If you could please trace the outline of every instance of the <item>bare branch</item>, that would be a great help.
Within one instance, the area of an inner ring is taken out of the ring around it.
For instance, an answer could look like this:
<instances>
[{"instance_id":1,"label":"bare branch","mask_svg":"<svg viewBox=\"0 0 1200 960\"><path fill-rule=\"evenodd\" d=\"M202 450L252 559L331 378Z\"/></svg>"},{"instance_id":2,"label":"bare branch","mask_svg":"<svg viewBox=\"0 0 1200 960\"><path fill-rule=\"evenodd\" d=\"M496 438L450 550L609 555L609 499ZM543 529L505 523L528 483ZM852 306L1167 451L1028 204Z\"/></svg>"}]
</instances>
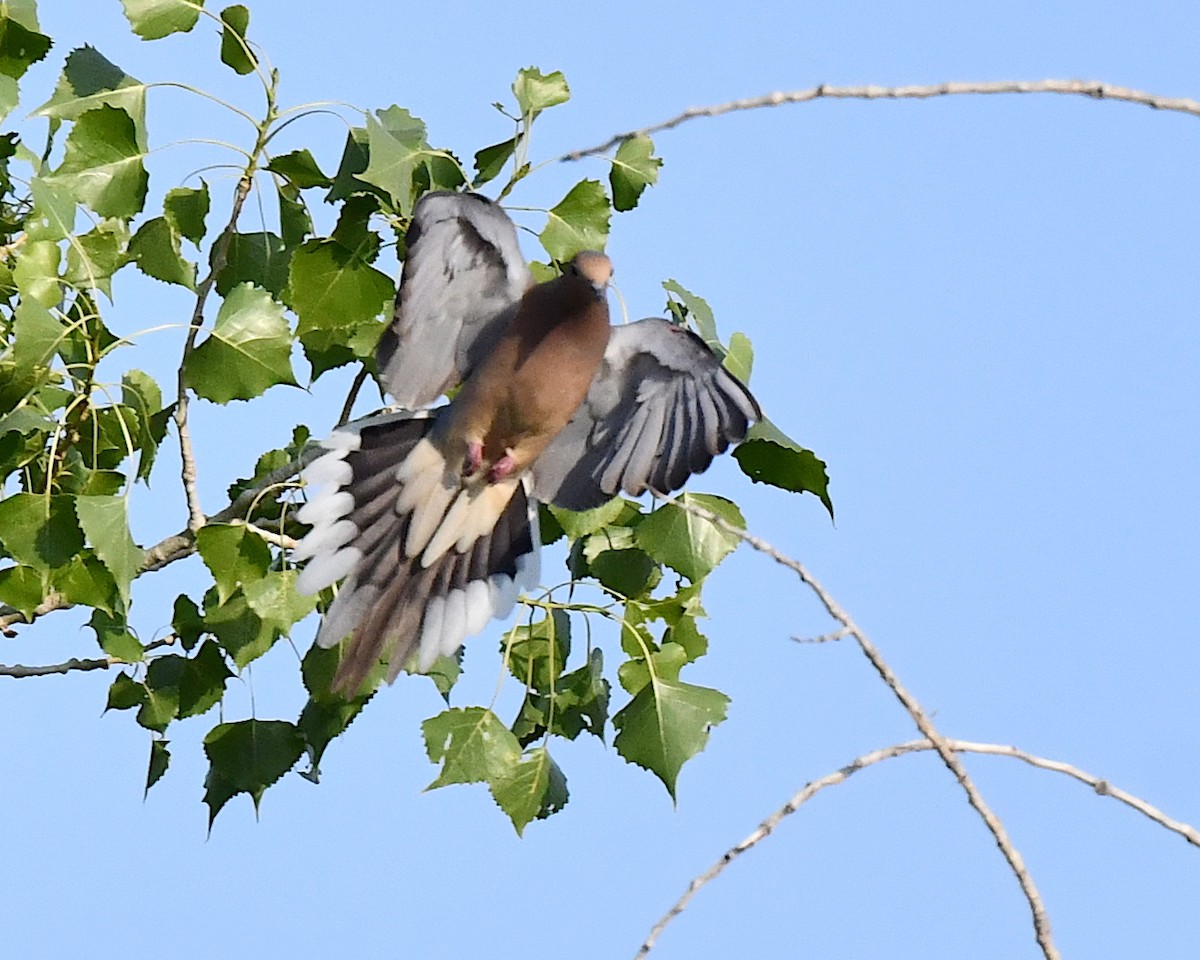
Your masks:
<instances>
[{"instance_id":1,"label":"bare branch","mask_svg":"<svg viewBox=\"0 0 1200 960\"><path fill-rule=\"evenodd\" d=\"M928 740L918 740L895 745L858 757L839 770L808 783L785 804L762 822L756 830L728 850L707 870L692 880L682 896L654 926L636 956L643 957L651 950L667 925L684 910L697 892L723 872L732 862L767 838L783 820L823 789L842 783L859 770L885 760L917 752L936 750L935 744ZM1114 787L1106 781L1068 764L1032 755L1014 746L949 739L944 742L956 752L994 755L1018 759L1035 767L1067 775L1091 787L1100 795L1112 797L1144 815L1157 824L1182 836L1191 844L1200 847L1200 831L1189 825L1173 819L1139 798Z\"/></svg>"},{"instance_id":2,"label":"bare branch","mask_svg":"<svg viewBox=\"0 0 1200 960\"><path fill-rule=\"evenodd\" d=\"M922 734L930 743L966 793L968 801L984 822L1017 879L1031 910L1036 938L1046 960L1056 960L1060 956L1054 944L1044 904L1020 853L1015 847L1002 823L986 803L954 750L936 728L917 700L899 681L870 639L824 587L801 563L783 554L769 543L726 521L717 515L685 500L673 500L675 505L705 519L732 534L794 572L816 595L832 618L853 638L883 681L899 700Z\"/></svg>"},{"instance_id":3,"label":"bare branch","mask_svg":"<svg viewBox=\"0 0 1200 960\"><path fill-rule=\"evenodd\" d=\"M73 658L58 664L40 666L10 665L0 664L0 676L7 676L21 678L90 671L109 668L114 665L126 665L131 662L111 657L84 659ZM145 648L147 652L160 647L174 644L177 638L174 634L149 644Z\"/></svg>"},{"instance_id":4,"label":"bare branch","mask_svg":"<svg viewBox=\"0 0 1200 960\"><path fill-rule=\"evenodd\" d=\"M1200 101L1186 98L1165 97L1134 89L1093 81L1047 79L1039 81L954 82L927 85L911 85L888 87L875 85L841 86L822 85L802 90L772 93L710 106L689 108L671 119L639 129L615 135L602 144L562 155L556 160L563 162L603 154L627 140L664 131L696 118L720 116L727 113L826 99L880 100L885 99L922 99L954 95L1034 94L1043 93L1084 96L1093 99L1122 101L1152 108L1200 117Z\"/></svg>"},{"instance_id":5,"label":"bare branch","mask_svg":"<svg viewBox=\"0 0 1200 960\"><path fill-rule=\"evenodd\" d=\"M802 644L820 644L839 641L852 635L852 633L847 627L842 627L837 630L813 637L792 636L793 641Z\"/></svg>"}]
</instances>

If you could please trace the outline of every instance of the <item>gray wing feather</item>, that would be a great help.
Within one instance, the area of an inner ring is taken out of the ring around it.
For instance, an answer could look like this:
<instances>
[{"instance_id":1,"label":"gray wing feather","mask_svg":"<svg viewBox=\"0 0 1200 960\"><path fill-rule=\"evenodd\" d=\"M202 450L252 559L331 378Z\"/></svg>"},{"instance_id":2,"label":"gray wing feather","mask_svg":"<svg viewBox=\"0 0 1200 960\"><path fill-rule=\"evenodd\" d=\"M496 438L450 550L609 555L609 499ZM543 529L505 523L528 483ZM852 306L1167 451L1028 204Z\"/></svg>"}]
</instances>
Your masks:
<instances>
[{"instance_id":1,"label":"gray wing feather","mask_svg":"<svg viewBox=\"0 0 1200 960\"><path fill-rule=\"evenodd\" d=\"M637 496L649 488L664 494L680 488L690 475L707 469L713 457L744 437L751 422L762 417L759 406L747 389L722 365L699 337L667 320L650 318L613 329L604 360L579 411L534 464L535 497L576 511L596 507L621 491Z\"/></svg>"},{"instance_id":2,"label":"gray wing feather","mask_svg":"<svg viewBox=\"0 0 1200 960\"><path fill-rule=\"evenodd\" d=\"M377 352L377 364L385 388L400 405L410 409L430 403L450 387L465 379L496 341L532 279L520 250L514 225L499 206L479 195L436 192L424 195L415 206L407 238L408 248L393 321L382 337Z\"/></svg>"}]
</instances>

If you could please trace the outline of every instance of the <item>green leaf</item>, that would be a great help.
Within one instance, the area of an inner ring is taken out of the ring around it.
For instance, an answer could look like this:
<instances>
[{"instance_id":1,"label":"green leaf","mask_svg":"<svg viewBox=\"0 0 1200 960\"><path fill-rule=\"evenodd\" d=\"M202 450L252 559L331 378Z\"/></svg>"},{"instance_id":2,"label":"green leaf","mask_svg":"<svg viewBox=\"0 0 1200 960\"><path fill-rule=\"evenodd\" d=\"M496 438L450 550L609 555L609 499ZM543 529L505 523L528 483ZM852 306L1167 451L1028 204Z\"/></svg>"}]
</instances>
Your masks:
<instances>
[{"instance_id":1,"label":"green leaf","mask_svg":"<svg viewBox=\"0 0 1200 960\"><path fill-rule=\"evenodd\" d=\"M197 395L217 403L226 403L234 399L248 400L258 396L276 384L296 385L290 362L291 336L280 304L264 291L246 283L234 288L221 305L211 334L188 358L185 370L187 383Z\"/></svg>"},{"instance_id":2,"label":"green leaf","mask_svg":"<svg viewBox=\"0 0 1200 960\"><path fill-rule=\"evenodd\" d=\"M172 628L184 649L190 651L199 640L206 629L204 619L194 601L185 595L178 595L173 605Z\"/></svg>"},{"instance_id":3,"label":"green leaf","mask_svg":"<svg viewBox=\"0 0 1200 960\"><path fill-rule=\"evenodd\" d=\"M34 111L34 116L45 116L55 120L75 120L86 112L105 105L123 110L133 119L139 145L146 146L145 105L147 85L130 76L89 45L73 50L67 58L62 75L51 98Z\"/></svg>"},{"instance_id":4,"label":"green leaf","mask_svg":"<svg viewBox=\"0 0 1200 960\"><path fill-rule=\"evenodd\" d=\"M603 585L621 597L632 598L648 593L655 588L661 577L654 560L640 549L604 550L589 560L589 570Z\"/></svg>"},{"instance_id":5,"label":"green leaf","mask_svg":"<svg viewBox=\"0 0 1200 960\"><path fill-rule=\"evenodd\" d=\"M151 742L151 751L149 760L147 777L144 795L148 793L149 789L158 782L168 769L170 760L170 753L168 749L168 741L154 738Z\"/></svg>"},{"instance_id":6,"label":"green leaf","mask_svg":"<svg viewBox=\"0 0 1200 960\"><path fill-rule=\"evenodd\" d=\"M30 182L30 190L34 203L25 224L27 237L31 241L58 241L73 235L76 216L77 202L68 190L48 183L44 178L35 176ZM20 257L27 252L19 249L16 254Z\"/></svg>"},{"instance_id":7,"label":"green leaf","mask_svg":"<svg viewBox=\"0 0 1200 960\"><path fill-rule=\"evenodd\" d=\"M702 750L707 742L709 729L725 720L729 698L717 690L652 676L649 681L612 720L618 732L613 744L623 758L657 774L674 800L678 774L683 764Z\"/></svg>"},{"instance_id":8,"label":"green leaf","mask_svg":"<svg viewBox=\"0 0 1200 960\"><path fill-rule=\"evenodd\" d=\"M48 309L34 298L25 298L18 304L15 313L12 355L18 366L25 370L48 366L64 335L64 328Z\"/></svg>"},{"instance_id":9,"label":"green leaf","mask_svg":"<svg viewBox=\"0 0 1200 960\"><path fill-rule=\"evenodd\" d=\"M662 159L653 155L654 145L650 138L644 135L630 138L622 142L612 162L610 177L614 209L623 212L634 209L646 187L656 183Z\"/></svg>"},{"instance_id":10,"label":"green leaf","mask_svg":"<svg viewBox=\"0 0 1200 960\"><path fill-rule=\"evenodd\" d=\"M522 757L506 774L489 784L490 790L495 801L510 819L519 836L531 820L546 817L564 808L568 798L565 777L546 749L541 747Z\"/></svg>"},{"instance_id":11,"label":"green leaf","mask_svg":"<svg viewBox=\"0 0 1200 960\"><path fill-rule=\"evenodd\" d=\"M205 737L204 748L211 764L205 783L206 790L204 801L210 808L210 824L227 801L239 793L250 793L257 811L263 792L293 767L303 753L304 741L298 727L287 721L250 719L216 726Z\"/></svg>"},{"instance_id":12,"label":"green leaf","mask_svg":"<svg viewBox=\"0 0 1200 960\"><path fill-rule=\"evenodd\" d=\"M141 211L145 201L148 183L148 175L143 163L145 152L138 144L134 121L124 110L108 106L100 106L79 117L67 138L65 156L57 170L45 182L69 190L75 198L88 206L99 216L129 218Z\"/></svg>"},{"instance_id":13,"label":"green leaf","mask_svg":"<svg viewBox=\"0 0 1200 960\"><path fill-rule=\"evenodd\" d=\"M829 479L825 463L812 452L795 443L766 418L751 427L746 440L735 449L734 456L743 472L755 482L762 482L793 492L807 492L816 495L822 502L833 520L834 510L828 491Z\"/></svg>"},{"instance_id":14,"label":"green leaf","mask_svg":"<svg viewBox=\"0 0 1200 960\"><path fill-rule=\"evenodd\" d=\"M31 493L17 493L0 500L0 545L6 554L18 562L41 572L64 566L83 549L84 540L75 515L73 497L64 495L45 496Z\"/></svg>"},{"instance_id":15,"label":"green leaf","mask_svg":"<svg viewBox=\"0 0 1200 960\"><path fill-rule=\"evenodd\" d=\"M423 722L422 727L428 756L433 763L443 763L440 773L427 789L431 789L457 783L489 782L507 777L520 759L521 750L516 738L491 710L480 707L450 709Z\"/></svg>"},{"instance_id":16,"label":"green leaf","mask_svg":"<svg viewBox=\"0 0 1200 960\"><path fill-rule=\"evenodd\" d=\"M225 264L217 274L216 287L218 293L225 297L237 285L249 282L268 291L277 297L282 294L286 286L291 253L279 236L266 231L249 234L234 233L228 244Z\"/></svg>"},{"instance_id":17,"label":"green leaf","mask_svg":"<svg viewBox=\"0 0 1200 960\"><path fill-rule=\"evenodd\" d=\"M134 543L129 531L126 500L122 497L104 496L78 496L75 506L81 528L99 558L112 575L126 609L130 601L129 591L133 579L137 576L144 558L144 551Z\"/></svg>"},{"instance_id":18,"label":"green leaf","mask_svg":"<svg viewBox=\"0 0 1200 960\"><path fill-rule=\"evenodd\" d=\"M368 150L368 134L366 129L361 127L352 127L348 133L338 170L326 199L329 203L347 199L356 194L365 193L376 193L377 189L359 179L358 175L366 169L369 161Z\"/></svg>"},{"instance_id":19,"label":"green leaf","mask_svg":"<svg viewBox=\"0 0 1200 960\"><path fill-rule=\"evenodd\" d=\"M165 436L166 418L158 415L164 412L161 389L154 379L142 371L133 369L122 375L122 403L136 412L138 429L133 441L140 452L139 463L136 478L148 482L158 448Z\"/></svg>"},{"instance_id":20,"label":"green leaf","mask_svg":"<svg viewBox=\"0 0 1200 960\"><path fill-rule=\"evenodd\" d=\"M122 710L140 706L145 702L146 690L144 686L125 673L118 673L109 689L107 698L106 711L111 709Z\"/></svg>"},{"instance_id":21,"label":"green leaf","mask_svg":"<svg viewBox=\"0 0 1200 960\"><path fill-rule=\"evenodd\" d=\"M90 551L85 551L65 565L54 570L50 578L50 587L68 603L93 607L113 616L125 606L114 579L106 566Z\"/></svg>"},{"instance_id":22,"label":"green leaf","mask_svg":"<svg viewBox=\"0 0 1200 960\"><path fill-rule=\"evenodd\" d=\"M482 149L475 154L474 161L476 176L472 187L477 188L494 179L501 173L505 164L513 154L517 139L513 138Z\"/></svg>"},{"instance_id":23,"label":"green leaf","mask_svg":"<svg viewBox=\"0 0 1200 960\"><path fill-rule=\"evenodd\" d=\"M177 716L179 701L179 685L186 661L184 657L176 655L168 655L155 658L149 662L144 683L146 696L136 718L139 725L161 734Z\"/></svg>"},{"instance_id":24,"label":"green leaf","mask_svg":"<svg viewBox=\"0 0 1200 960\"><path fill-rule=\"evenodd\" d=\"M67 247L66 271L63 277L64 283L85 289L99 290L111 299L111 276L126 263L126 247L130 238L126 221L109 219L101 222L89 232L78 237Z\"/></svg>"},{"instance_id":25,"label":"green leaf","mask_svg":"<svg viewBox=\"0 0 1200 960\"><path fill-rule=\"evenodd\" d=\"M608 714L610 691L610 684L603 676L603 655L601 649L595 648L589 654L588 662L579 668L559 678L550 733L572 739L585 730L603 741Z\"/></svg>"},{"instance_id":26,"label":"green leaf","mask_svg":"<svg viewBox=\"0 0 1200 960\"><path fill-rule=\"evenodd\" d=\"M285 178L297 188L304 189L315 187L330 187L334 182L322 171L311 153L308 149L301 149L272 158L267 165L267 169Z\"/></svg>"},{"instance_id":27,"label":"green leaf","mask_svg":"<svg viewBox=\"0 0 1200 960\"><path fill-rule=\"evenodd\" d=\"M667 303L668 309L680 323L685 323L689 318L695 324L697 332L717 357L723 359L726 351L718 336L713 312L707 301L683 287L676 280L666 280L662 285L669 295Z\"/></svg>"},{"instance_id":28,"label":"green leaf","mask_svg":"<svg viewBox=\"0 0 1200 960\"><path fill-rule=\"evenodd\" d=\"M532 624L518 624L501 640L501 653L507 652L509 668L513 676L535 690L542 692L549 691L563 671L570 652L570 620L566 610L554 609L547 618Z\"/></svg>"},{"instance_id":29,"label":"green leaf","mask_svg":"<svg viewBox=\"0 0 1200 960\"><path fill-rule=\"evenodd\" d=\"M368 166L358 177L364 182L378 187L391 198L395 209L405 218L411 214L414 202L413 175L417 167L429 152L425 124L406 110L397 106L392 106L384 110L377 111L375 116L367 115Z\"/></svg>"},{"instance_id":30,"label":"green leaf","mask_svg":"<svg viewBox=\"0 0 1200 960\"><path fill-rule=\"evenodd\" d=\"M134 33L146 40L160 39L177 32L189 32L197 23L204 0L121 0L124 11Z\"/></svg>"},{"instance_id":31,"label":"green leaf","mask_svg":"<svg viewBox=\"0 0 1200 960\"><path fill-rule=\"evenodd\" d=\"M182 256L180 235L165 217L156 217L145 222L129 242L128 256L146 275L164 282L180 285L190 290L195 290L196 266Z\"/></svg>"},{"instance_id":32,"label":"green leaf","mask_svg":"<svg viewBox=\"0 0 1200 960\"><path fill-rule=\"evenodd\" d=\"M270 571L261 579L246 583L243 588L250 607L266 625L282 634L289 634L292 626L310 614L316 607L316 597L299 594L296 589L297 570Z\"/></svg>"},{"instance_id":33,"label":"green leaf","mask_svg":"<svg viewBox=\"0 0 1200 960\"><path fill-rule=\"evenodd\" d=\"M348 700L330 690L340 658L340 647L322 648L314 644L302 660L302 678L310 696L300 715L298 726L304 738L311 768L301 774L310 780L318 783L320 774L319 765L328 744L347 729L361 711L383 679L387 667L381 663L377 664L364 683L360 694Z\"/></svg>"},{"instance_id":34,"label":"green leaf","mask_svg":"<svg viewBox=\"0 0 1200 960\"><path fill-rule=\"evenodd\" d=\"M313 223L308 209L300 197L300 189L287 182L277 184L277 196L279 212L281 239L285 251L291 252L313 233Z\"/></svg>"},{"instance_id":35,"label":"green leaf","mask_svg":"<svg viewBox=\"0 0 1200 960\"><path fill-rule=\"evenodd\" d=\"M60 250L56 241L36 240L28 242L19 250L13 275L17 287L22 296L22 306L25 301L34 301L42 307L49 308L57 306L62 298L62 293L58 273Z\"/></svg>"},{"instance_id":36,"label":"green leaf","mask_svg":"<svg viewBox=\"0 0 1200 960\"><path fill-rule=\"evenodd\" d=\"M621 497L615 497L602 505L586 511L573 511L550 505L549 510L565 533L573 539L587 536L615 523L628 526L632 518L641 512L637 505Z\"/></svg>"},{"instance_id":37,"label":"green leaf","mask_svg":"<svg viewBox=\"0 0 1200 960\"><path fill-rule=\"evenodd\" d=\"M88 624L95 632L99 645L110 657L127 662L141 662L144 658L144 647L131 633L123 616L118 618L110 616L101 610L95 609Z\"/></svg>"},{"instance_id":38,"label":"green leaf","mask_svg":"<svg viewBox=\"0 0 1200 960\"><path fill-rule=\"evenodd\" d=\"M637 527L637 542L650 556L696 583L708 575L740 542L738 537L708 520L686 510L674 503L664 503ZM744 529L745 523L740 511L734 503L724 498L701 494L683 494L678 502L694 505L710 512L739 529Z\"/></svg>"},{"instance_id":39,"label":"green leaf","mask_svg":"<svg viewBox=\"0 0 1200 960\"><path fill-rule=\"evenodd\" d=\"M219 13L223 26L220 57L223 62L241 76L253 72L257 63L257 58L246 40L246 31L248 27L250 16L248 8L240 4L227 7Z\"/></svg>"},{"instance_id":40,"label":"green leaf","mask_svg":"<svg viewBox=\"0 0 1200 960\"><path fill-rule=\"evenodd\" d=\"M724 367L744 384L749 384L753 363L753 347L748 337L740 332L735 332L730 338L727 352L723 360Z\"/></svg>"},{"instance_id":41,"label":"green leaf","mask_svg":"<svg viewBox=\"0 0 1200 960\"><path fill-rule=\"evenodd\" d=\"M224 604L242 585L257 582L266 575L271 562L271 551L265 541L243 524L213 524L209 523L196 532L197 549L202 559L214 577L219 603Z\"/></svg>"},{"instance_id":42,"label":"green leaf","mask_svg":"<svg viewBox=\"0 0 1200 960\"><path fill-rule=\"evenodd\" d=\"M168 191L164 200L164 215L167 221L178 234L188 239L195 245L200 245L206 231L205 220L210 209L210 197L207 184L201 181L202 186L198 188L175 187Z\"/></svg>"},{"instance_id":43,"label":"green leaf","mask_svg":"<svg viewBox=\"0 0 1200 960\"><path fill-rule=\"evenodd\" d=\"M559 262L566 262L582 250L603 250L608 237L611 208L602 185L596 180L584 180L577 184L548 214L548 221L540 236L541 243L551 258Z\"/></svg>"},{"instance_id":44,"label":"green leaf","mask_svg":"<svg viewBox=\"0 0 1200 960\"><path fill-rule=\"evenodd\" d=\"M52 43L50 37L27 27L4 11L4 16L0 20L0 74L18 81L32 64L42 60L50 50Z\"/></svg>"},{"instance_id":45,"label":"green leaf","mask_svg":"<svg viewBox=\"0 0 1200 960\"><path fill-rule=\"evenodd\" d=\"M0 602L8 604L23 614L28 622L32 622L35 610L43 601L45 592L43 573L28 566L19 565L0 568Z\"/></svg>"},{"instance_id":46,"label":"green leaf","mask_svg":"<svg viewBox=\"0 0 1200 960\"><path fill-rule=\"evenodd\" d=\"M36 0L4 0L0 5L0 12L32 31L39 31L40 27L36 10Z\"/></svg>"},{"instance_id":47,"label":"green leaf","mask_svg":"<svg viewBox=\"0 0 1200 960\"><path fill-rule=\"evenodd\" d=\"M209 591L205 599L205 625L232 658L239 669L266 653L278 637L277 631L263 621L250 607L243 591L238 589L225 603L218 603L215 589Z\"/></svg>"},{"instance_id":48,"label":"green leaf","mask_svg":"<svg viewBox=\"0 0 1200 960\"><path fill-rule=\"evenodd\" d=\"M566 102L570 96L569 88L562 72L558 70L545 76L535 67L520 69L512 87L520 110L523 116L531 118L550 107Z\"/></svg>"},{"instance_id":49,"label":"green leaf","mask_svg":"<svg viewBox=\"0 0 1200 960\"><path fill-rule=\"evenodd\" d=\"M223 698L226 681L234 675L229 669L219 645L212 640L206 640L193 657L185 660L179 680L178 717L183 718L199 715L205 712Z\"/></svg>"}]
</instances>

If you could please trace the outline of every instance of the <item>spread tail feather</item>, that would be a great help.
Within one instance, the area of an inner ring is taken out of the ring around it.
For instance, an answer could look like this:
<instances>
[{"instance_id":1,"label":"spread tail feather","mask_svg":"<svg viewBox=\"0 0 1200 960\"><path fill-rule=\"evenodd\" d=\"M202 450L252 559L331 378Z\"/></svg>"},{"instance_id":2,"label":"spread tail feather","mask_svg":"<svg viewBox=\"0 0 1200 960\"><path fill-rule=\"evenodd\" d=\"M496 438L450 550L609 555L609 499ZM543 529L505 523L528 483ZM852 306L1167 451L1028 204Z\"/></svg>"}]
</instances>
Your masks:
<instances>
[{"instance_id":1,"label":"spread tail feather","mask_svg":"<svg viewBox=\"0 0 1200 960\"><path fill-rule=\"evenodd\" d=\"M300 518L314 525L295 551L298 559L311 558L297 581L301 592L313 593L345 576L345 582L326 614L316 643L332 647L349 637L334 682L334 690L348 697L355 695L380 659L387 661L389 683L406 667L426 673L439 656L452 655L466 637L481 630L491 618L507 615L518 592L537 586L537 503L528 494L528 481L514 478L498 483L465 486L428 435L437 411L379 416L337 431L324 445L331 450L305 470L306 481L325 485L300 512Z\"/></svg>"}]
</instances>

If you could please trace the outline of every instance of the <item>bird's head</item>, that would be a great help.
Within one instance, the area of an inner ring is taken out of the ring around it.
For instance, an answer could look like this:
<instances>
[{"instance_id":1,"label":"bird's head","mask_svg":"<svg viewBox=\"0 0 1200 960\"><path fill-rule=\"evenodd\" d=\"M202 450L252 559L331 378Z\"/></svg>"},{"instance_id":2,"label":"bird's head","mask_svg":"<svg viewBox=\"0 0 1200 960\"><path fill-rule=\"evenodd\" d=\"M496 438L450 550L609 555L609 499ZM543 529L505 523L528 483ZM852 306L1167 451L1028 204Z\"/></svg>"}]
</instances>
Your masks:
<instances>
[{"instance_id":1,"label":"bird's head","mask_svg":"<svg viewBox=\"0 0 1200 960\"><path fill-rule=\"evenodd\" d=\"M565 274L579 276L588 281L599 295L604 292L613 274L613 268L611 260L604 254L596 251L581 251L566 265Z\"/></svg>"}]
</instances>

